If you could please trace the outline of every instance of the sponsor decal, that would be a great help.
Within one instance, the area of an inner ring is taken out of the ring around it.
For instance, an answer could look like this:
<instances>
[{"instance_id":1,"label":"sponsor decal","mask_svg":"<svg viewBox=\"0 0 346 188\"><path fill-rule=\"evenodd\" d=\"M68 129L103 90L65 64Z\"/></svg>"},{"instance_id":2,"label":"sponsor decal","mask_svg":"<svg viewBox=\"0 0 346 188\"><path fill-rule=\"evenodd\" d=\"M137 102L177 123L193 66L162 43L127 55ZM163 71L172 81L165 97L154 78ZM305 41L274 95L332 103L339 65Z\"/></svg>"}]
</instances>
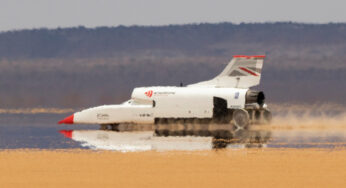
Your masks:
<instances>
[{"instance_id":1,"label":"sponsor decal","mask_svg":"<svg viewBox=\"0 0 346 188\"><path fill-rule=\"evenodd\" d=\"M159 96L163 96L174 95L175 93L176 92L166 91L160 91L158 92L154 92L155 95Z\"/></svg>"},{"instance_id":2,"label":"sponsor decal","mask_svg":"<svg viewBox=\"0 0 346 188\"><path fill-rule=\"evenodd\" d=\"M236 92L234 98L234 99L238 99L239 97L239 92Z\"/></svg>"},{"instance_id":3,"label":"sponsor decal","mask_svg":"<svg viewBox=\"0 0 346 188\"><path fill-rule=\"evenodd\" d=\"M97 114L97 119L102 120L108 120L109 119L109 115L107 114Z\"/></svg>"},{"instance_id":4,"label":"sponsor decal","mask_svg":"<svg viewBox=\"0 0 346 188\"><path fill-rule=\"evenodd\" d=\"M175 93L176 92L166 91L161 91L153 92L153 90L149 90L144 93L147 97L151 98L149 97L152 97L153 95L158 96L163 96L174 95Z\"/></svg>"},{"instance_id":5,"label":"sponsor decal","mask_svg":"<svg viewBox=\"0 0 346 188\"><path fill-rule=\"evenodd\" d=\"M231 105L230 108L239 109L242 107L239 105Z\"/></svg>"},{"instance_id":6,"label":"sponsor decal","mask_svg":"<svg viewBox=\"0 0 346 188\"><path fill-rule=\"evenodd\" d=\"M152 117L153 114L139 114L140 117Z\"/></svg>"},{"instance_id":7,"label":"sponsor decal","mask_svg":"<svg viewBox=\"0 0 346 188\"><path fill-rule=\"evenodd\" d=\"M150 91L146 91L145 94L146 96L150 98L151 96L152 98L153 92L152 90L148 90Z\"/></svg>"}]
</instances>

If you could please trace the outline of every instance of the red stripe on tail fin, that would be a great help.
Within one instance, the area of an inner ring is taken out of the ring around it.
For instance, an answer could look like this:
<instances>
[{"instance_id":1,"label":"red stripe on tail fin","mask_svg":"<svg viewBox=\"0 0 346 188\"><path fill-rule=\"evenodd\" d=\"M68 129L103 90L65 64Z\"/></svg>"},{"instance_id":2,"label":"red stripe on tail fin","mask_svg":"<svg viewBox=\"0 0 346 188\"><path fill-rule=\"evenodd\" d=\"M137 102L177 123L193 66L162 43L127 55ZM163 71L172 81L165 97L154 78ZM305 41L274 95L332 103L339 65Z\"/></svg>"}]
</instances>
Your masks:
<instances>
[{"instance_id":1,"label":"red stripe on tail fin","mask_svg":"<svg viewBox=\"0 0 346 188\"><path fill-rule=\"evenodd\" d=\"M254 76L259 76L254 72L253 72L250 70L243 67L239 67L240 69Z\"/></svg>"},{"instance_id":2,"label":"red stripe on tail fin","mask_svg":"<svg viewBox=\"0 0 346 188\"><path fill-rule=\"evenodd\" d=\"M262 59L266 57L265 55L254 55L250 56L244 55L235 55L232 57L237 58L248 58L246 59L255 58L261 58Z\"/></svg>"}]
</instances>

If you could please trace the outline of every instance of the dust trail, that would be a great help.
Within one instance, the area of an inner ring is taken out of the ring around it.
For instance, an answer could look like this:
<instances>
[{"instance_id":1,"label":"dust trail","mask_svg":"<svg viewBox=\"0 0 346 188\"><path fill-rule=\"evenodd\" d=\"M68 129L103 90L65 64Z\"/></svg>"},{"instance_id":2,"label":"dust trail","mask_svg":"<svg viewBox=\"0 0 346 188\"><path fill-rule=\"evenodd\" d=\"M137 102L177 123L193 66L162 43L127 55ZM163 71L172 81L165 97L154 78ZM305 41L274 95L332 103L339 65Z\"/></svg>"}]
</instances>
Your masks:
<instances>
[{"instance_id":1,"label":"dust trail","mask_svg":"<svg viewBox=\"0 0 346 188\"><path fill-rule=\"evenodd\" d=\"M51 108L20 108L18 109L0 109L0 114L58 114L71 113L75 111L74 109L69 109Z\"/></svg>"},{"instance_id":2,"label":"dust trail","mask_svg":"<svg viewBox=\"0 0 346 188\"><path fill-rule=\"evenodd\" d=\"M346 109L344 106L336 104L314 104L310 105L304 104L275 104L271 105L271 109L273 113L273 118L272 122L270 126L272 128L324 128L346 128Z\"/></svg>"}]
</instances>

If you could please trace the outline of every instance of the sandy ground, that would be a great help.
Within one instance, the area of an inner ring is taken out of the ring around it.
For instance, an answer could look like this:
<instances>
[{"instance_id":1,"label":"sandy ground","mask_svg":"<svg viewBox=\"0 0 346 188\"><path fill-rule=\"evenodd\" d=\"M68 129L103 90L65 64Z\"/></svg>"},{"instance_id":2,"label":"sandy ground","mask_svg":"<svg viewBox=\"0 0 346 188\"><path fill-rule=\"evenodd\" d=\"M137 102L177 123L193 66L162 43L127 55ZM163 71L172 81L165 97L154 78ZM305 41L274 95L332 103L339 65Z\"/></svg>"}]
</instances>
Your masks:
<instances>
[{"instance_id":1,"label":"sandy ground","mask_svg":"<svg viewBox=\"0 0 346 188\"><path fill-rule=\"evenodd\" d=\"M234 150L202 151L196 152L157 152L153 151L145 152L124 153L101 151L71 150L4 150L0 152L0 187L4 188L17 187L132 187L346 187L346 150L288 149L238 149Z\"/></svg>"}]
</instances>

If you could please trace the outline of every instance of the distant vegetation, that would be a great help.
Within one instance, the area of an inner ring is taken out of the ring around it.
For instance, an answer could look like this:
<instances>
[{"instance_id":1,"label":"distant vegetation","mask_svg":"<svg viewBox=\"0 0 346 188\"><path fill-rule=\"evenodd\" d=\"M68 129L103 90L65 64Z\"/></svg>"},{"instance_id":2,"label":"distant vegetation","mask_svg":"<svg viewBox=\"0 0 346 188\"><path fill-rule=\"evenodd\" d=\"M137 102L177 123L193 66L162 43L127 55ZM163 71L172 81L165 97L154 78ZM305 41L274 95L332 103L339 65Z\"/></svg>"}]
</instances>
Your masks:
<instances>
[{"instance_id":1,"label":"distant vegetation","mask_svg":"<svg viewBox=\"0 0 346 188\"><path fill-rule=\"evenodd\" d=\"M266 54L267 58L265 62L260 89L265 90L269 102L330 102L346 104L344 97L346 92L346 24L309 24L285 23L241 24L221 23L219 24L175 25L155 27L134 26L130 27L101 27L92 29L81 27L61 29L41 29L12 31L0 33L0 105L4 107L30 107L37 106L60 107L82 107L110 103L117 103L130 97L131 89L136 86L163 85L177 85L181 82L190 83L211 78L222 70L232 56L238 54Z\"/></svg>"}]
</instances>

